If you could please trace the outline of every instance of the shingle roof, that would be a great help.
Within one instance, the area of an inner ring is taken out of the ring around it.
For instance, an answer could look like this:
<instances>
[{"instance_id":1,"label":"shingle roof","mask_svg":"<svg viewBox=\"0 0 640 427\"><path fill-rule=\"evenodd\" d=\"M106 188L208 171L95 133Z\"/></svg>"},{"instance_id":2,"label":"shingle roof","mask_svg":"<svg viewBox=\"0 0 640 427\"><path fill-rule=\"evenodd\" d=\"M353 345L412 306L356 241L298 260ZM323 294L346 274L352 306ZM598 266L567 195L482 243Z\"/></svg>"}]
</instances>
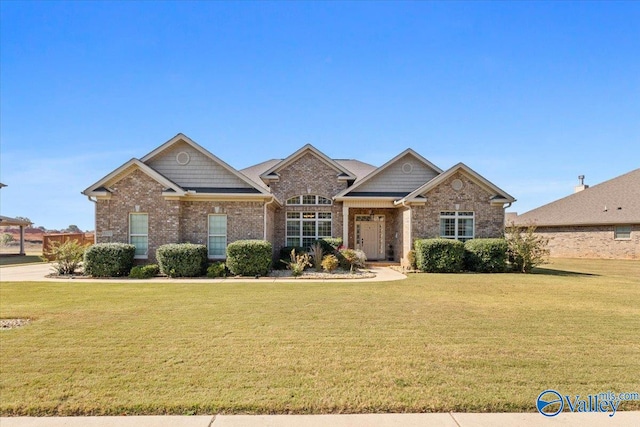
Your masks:
<instances>
[{"instance_id":1,"label":"shingle roof","mask_svg":"<svg viewBox=\"0 0 640 427\"><path fill-rule=\"evenodd\" d=\"M515 223L522 225L532 223L542 226L618 224L640 224L640 168L599 184L527 212L516 217Z\"/></svg>"}]
</instances>

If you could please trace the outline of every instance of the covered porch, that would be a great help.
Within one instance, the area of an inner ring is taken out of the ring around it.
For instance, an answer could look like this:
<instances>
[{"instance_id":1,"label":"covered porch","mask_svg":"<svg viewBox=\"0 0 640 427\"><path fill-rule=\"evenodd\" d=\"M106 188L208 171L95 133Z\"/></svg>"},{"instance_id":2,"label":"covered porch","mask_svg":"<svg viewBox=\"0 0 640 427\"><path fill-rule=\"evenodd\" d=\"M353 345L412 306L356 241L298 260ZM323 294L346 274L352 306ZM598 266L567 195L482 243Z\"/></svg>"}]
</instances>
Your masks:
<instances>
[{"instance_id":1,"label":"covered porch","mask_svg":"<svg viewBox=\"0 0 640 427\"><path fill-rule=\"evenodd\" d=\"M0 216L0 227L19 227L20 232L19 243L19 253L11 255L25 255L25 243L24 245L25 237L25 227L31 226L31 222L9 217L4 216Z\"/></svg>"},{"instance_id":2,"label":"covered porch","mask_svg":"<svg viewBox=\"0 0 640 427\"><path fill-rule=\"evenodd\" d=\"M410 230L411 224L409 207L393 205L393 201L343 201L343 242L345 247L362 250L367 257L367 261L401 263L410 249Z\"/></svg>"}]
</instances>

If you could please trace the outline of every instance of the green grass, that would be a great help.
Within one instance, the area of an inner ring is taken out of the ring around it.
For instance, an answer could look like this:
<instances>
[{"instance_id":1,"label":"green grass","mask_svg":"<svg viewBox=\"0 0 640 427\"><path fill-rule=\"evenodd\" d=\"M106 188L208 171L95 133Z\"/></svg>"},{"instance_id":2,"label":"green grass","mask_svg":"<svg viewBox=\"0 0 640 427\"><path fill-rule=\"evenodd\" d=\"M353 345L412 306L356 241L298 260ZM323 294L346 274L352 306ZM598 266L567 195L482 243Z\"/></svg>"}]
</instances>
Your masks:
<instances>
[{"instance_id":1,"label":"green grass","mask_svg":"<svg viewBox=\"0 0 640 427\"><path fill-rule=\"evenodd\" d=\"M4 415L154 414L213 413L328 413L458 411L535 411L535 397L549 387L570 395L640 391L640 262L629 261L560 260L533 275L497 274L416 274L404 281L381 283L183 283L87 283L79 280L62 283L0 283L0 318L28 317L34 320L28 327L0 332L0 413ZM640 410L640 401L621 403L620 410Z\"/></svg>"}]
</instances>

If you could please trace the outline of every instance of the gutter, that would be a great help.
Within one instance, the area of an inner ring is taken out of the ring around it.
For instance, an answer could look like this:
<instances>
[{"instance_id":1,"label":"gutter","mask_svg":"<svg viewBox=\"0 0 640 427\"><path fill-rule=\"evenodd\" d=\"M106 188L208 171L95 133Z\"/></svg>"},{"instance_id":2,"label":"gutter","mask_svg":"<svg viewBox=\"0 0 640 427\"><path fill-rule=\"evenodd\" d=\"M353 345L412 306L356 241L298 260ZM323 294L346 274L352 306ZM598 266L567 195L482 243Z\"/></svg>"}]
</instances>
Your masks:
<instances>
[{"instance_id":1,"label":"gutter","mask_svg":"<svg viewBox=\"0 0 640 427\"><path fill-rule=\"evenodd\" d=\"M271 199L269 202L265 202L263 209L263 228L264 240L267 241L267 206L275 202L276 200L275 196L271 195Z\"/></svg>"}]
</instances>

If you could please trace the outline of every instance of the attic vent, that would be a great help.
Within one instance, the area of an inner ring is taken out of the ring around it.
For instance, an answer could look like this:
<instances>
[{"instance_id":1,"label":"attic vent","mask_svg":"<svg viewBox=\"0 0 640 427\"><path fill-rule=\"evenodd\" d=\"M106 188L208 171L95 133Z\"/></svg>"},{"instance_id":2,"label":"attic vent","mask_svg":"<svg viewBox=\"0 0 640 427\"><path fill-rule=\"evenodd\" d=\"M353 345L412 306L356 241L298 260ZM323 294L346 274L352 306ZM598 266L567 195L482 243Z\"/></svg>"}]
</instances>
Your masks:
<instances>
[{"instance_id":1,"label":"attic vent","mask_svg":"<svg viewBox=\"0 0 640 427\"><path fill-rule=\"evenodd\" d=\"M463 187L464 186L463 182L459 179L454 179L451 184L452 188L456 191L460 191Z\"/></svg>"},{"instance_id":2,"label":"attic vent","mask_svg":"<svg viewBox=\"0 0 640 427\"><path fill-rule=\"evenodd\" d=\"M402 169L403 173L408 174L409 174L412 172L413 168L412 164L408 163L404 163L402 166Z\"/></svg>"},{"instance_id":3,"label":"attic vent","mask_svg":"<svg viewBox=\"0 0 640 427\"><path fill-rule=\"evenodd\" d=\"M186 152L181 152L176 155L176 162L180 165L185 165L189 163L190 159L190 157L188 153Z\"/></svg>"}]
</instances>

